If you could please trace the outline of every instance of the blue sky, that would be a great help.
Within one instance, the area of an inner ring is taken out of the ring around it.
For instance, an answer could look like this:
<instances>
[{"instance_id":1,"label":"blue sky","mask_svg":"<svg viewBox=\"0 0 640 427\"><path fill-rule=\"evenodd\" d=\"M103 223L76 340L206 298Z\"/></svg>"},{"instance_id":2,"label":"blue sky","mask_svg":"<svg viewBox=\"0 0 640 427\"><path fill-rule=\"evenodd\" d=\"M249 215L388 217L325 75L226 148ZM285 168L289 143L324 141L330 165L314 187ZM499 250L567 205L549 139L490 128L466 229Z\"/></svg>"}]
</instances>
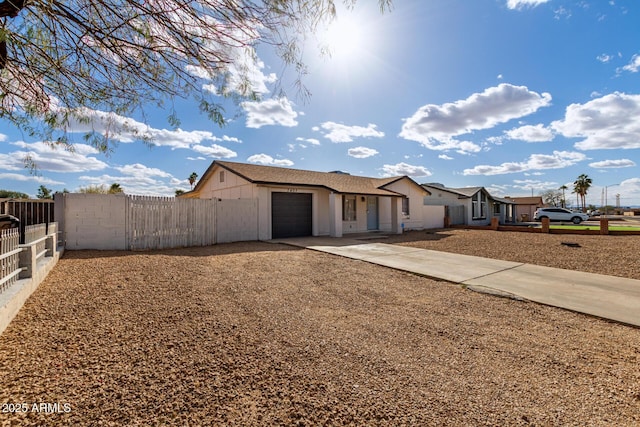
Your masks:
<instances>
[{"instance_id":1,"label":"blue sky","mask_svg":"<svg viewBox=\"0 0 640 427\"><path fill-rule=\"evenodd\" d=\"M215 159L324 171L339 170L366 176L409 175L419 183L438 182L450 187L484 186L496 196L525 196L571 184L583 172L594 180L586 202L600 206L605 186L610 205L620 193L620 205L640 205L640 4L635 0L395 0L392 12L380 15L374 1L360 0L353 12L339 13L339 24L321 39L332 46L333 57L319 57L313 41L307 50L308 75L303 80L312 95L308 101L299 96L293 85L294 70L284 70L281 61L265 46L257 46L257 63L239 53L238 57L251 71L252 85L263 95L262 101L227 106L229 124L222 129L207 120L190 100L176 102L182 123L177 131L166 124L167 111L145 110L148 129L141 124L142 116L122 117L95 111L92 129L108 129L117 149L108 157L81 143L88 125L76 126L75 151L53 150L0 122L0 187L35 195L40 184L56 190L75 190L84 185L120 183L127 194L173 195L176 188L189 190L187 178L192 171L201 175ZM155 141L152 148L133 138L120 124L143 128ZM29 152L39 165L37 176L24 169L21 159Z\"/></svg>"}]
</instances>

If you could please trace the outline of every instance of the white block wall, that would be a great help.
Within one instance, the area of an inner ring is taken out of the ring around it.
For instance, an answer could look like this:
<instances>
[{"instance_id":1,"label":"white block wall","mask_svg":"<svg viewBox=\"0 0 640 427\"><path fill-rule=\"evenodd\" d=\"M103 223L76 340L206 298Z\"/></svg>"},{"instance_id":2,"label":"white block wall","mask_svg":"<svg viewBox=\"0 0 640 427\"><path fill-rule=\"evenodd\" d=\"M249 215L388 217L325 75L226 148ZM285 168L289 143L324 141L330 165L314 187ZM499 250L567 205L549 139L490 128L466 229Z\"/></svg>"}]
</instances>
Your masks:
<instances>
[{"instance_id":1,"label":"white block wall","mask_svg":"<svg viewBox=\"0 0 640 427\"><path fill-rule=\"evenodd\" d=\"M127 200L125 195L77 194L64 194L64 204L63 239L66 249L71 250L89 249L112 250L127 250L126 221L126 212Z\"/></svg>"},{"instance_id":2,"label":"white block wall","mask_svg":"<svg viewBox=\"0 0 640 427\"><path fill-rule=\"evenodd\" d=\"M423 206L423 216L424 220L423 224L425 229L443 228L444 226L445 206Z\"/></svg>"}]
</instances>

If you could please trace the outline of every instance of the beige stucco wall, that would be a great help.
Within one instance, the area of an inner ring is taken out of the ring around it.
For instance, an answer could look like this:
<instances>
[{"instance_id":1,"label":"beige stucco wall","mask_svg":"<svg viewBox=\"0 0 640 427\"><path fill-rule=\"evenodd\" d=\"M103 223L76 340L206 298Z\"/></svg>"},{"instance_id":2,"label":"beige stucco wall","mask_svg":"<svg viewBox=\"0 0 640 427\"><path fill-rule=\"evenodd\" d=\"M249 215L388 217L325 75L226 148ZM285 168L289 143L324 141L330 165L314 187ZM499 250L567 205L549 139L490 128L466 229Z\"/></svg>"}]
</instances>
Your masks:
<instances>
[{"instance_id":1,"label":"beige stucco wall","mask_svg":"<svg viewBox=\"0 0 640 427\"><path fill-rule=\"evenodd\" d=\"M211 177L200 191L200 198L239 199L258 199L258 229L259 239L268 240L272 238L271 196L273 192L283 192L306 193L312 194L312 235L317 236L325 236L337 233L342 234L367 232L367 196L361 195L356 195L356 221L342 221L342 195L335 195L341 200L332 207L330 200L330 191L319 188L310 188L302 186L281 186L275 185L265 186L253 184L229 171L220 167L215 167L212 172ZM400 224L405 224L405 230L424 228L424 219L422 213L424 192L407 180L401 180L390 185L389 189L403 194L407 194L410 200L410 215L403 218L399 212L391 212L392 208L401 211L401 202L392 203L392 197L378 197L378 212L379 230L389 232L396 230L402 230ZM336 228L340 230L332 230L331 217L336 223ZM220 182L220 173L224 170L224 182Z\"/></svg>"},{"instance_id":2,"label":"beige stucco wall","mask_svg":"<svg viewBox=\"0 0 640 427\"><path fill-rule=\"evenodd\" d=\"M258 235L260 240L270 240L272 236L272 226L271 203L273 192L287 192L312 194L312 235L317 236L329 235L329 191L322 189L312 189L302 186L266 186L254 184L227 170L216 166L212 172L211 177L200 191L200 198L239 199L256 199L258 204ZM224 171L224 181L220 182L220 171Z\"/></svg>"},{"instance_id":3,"label":"beige stucco wall","mask_svg":"<svg viewBox=\"0 0 640 427\"><path fill-rule=\"evenodd\" d=\"M423 215L424 211L423 208L426 191L422 190L407 179L402 179L387 186L384 188L403 194L407 196L409 200L409 215L402 215L402 222L404 225L404 230L412 230L425 228L425 219Z\"/></svg>"},{"instance_id":4,"label":"beige stucco wall","mask_svg":"<svg viewBox=\"0 0 640 427\"><path fill-rule=\"evenodd\" d=\"M461 206L459 205L467 206L465 199L459 199L458 195L445 191L441 191L436 188L429 188L429 190L432 194L424 198L424 205L449 206Z\"/></svg>"},{"instance_id":5,"label":"beige stucco wall","mask_svg":"<svg viewBox=\"0 0 640 427\"><path fill-rule=\"evenodd\" d=\"M213 198L226 199L249 199L257 197L256 187L248 181L241 177L219 167L214 167L211 178L207 180L200 192L200 198L204 198L209 199ZM224 171L224 182L220 182L220 172Z\"/></svg>"},{"instance_id":6,"label":"beige stucco wall","mask_svg":"<svg viewBox=\"0 0 640 427\"><path fill-rule=\"evenodd\" d=\"M446 191L441 191L436 188L431 188L430 186L429 190L432 194L424 198L424 204L431 206L465 206L465 220L467 225L489 225L493 214L492 205L487 197L487 205L486 218L480 219L472 219L472 198L461 198L457 195Z\"/></svg>"}]
</instances>

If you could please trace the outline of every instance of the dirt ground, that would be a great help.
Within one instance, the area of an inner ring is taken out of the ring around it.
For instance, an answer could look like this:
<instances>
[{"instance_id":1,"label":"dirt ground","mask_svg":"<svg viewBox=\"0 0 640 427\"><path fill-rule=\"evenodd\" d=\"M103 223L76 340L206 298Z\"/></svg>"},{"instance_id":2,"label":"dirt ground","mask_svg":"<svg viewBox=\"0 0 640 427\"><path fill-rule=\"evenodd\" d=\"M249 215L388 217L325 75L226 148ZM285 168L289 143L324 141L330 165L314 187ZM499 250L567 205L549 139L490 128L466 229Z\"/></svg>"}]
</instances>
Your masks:
<instances>
[{"instance_id":1,"label":"dirt ground","mask_svg":"<svg viewBox=\"0 0 640 427\"><path fill-rule=\"evenodd\" d=\"M0 425L168 425L191 426L218 425L260 426L265 425L393 425L440 426L497 425L630 426L640 424L640 330L559 309L476 293L457 286L354 260L276 244L254 242L145 253L84 251L67 252L0 338ZM452 245L458 233L433 241ZM12 404L26 405L27 413L15 413ZM417 239L403 244L420 245Z\"/></svg>"}]
</instances>

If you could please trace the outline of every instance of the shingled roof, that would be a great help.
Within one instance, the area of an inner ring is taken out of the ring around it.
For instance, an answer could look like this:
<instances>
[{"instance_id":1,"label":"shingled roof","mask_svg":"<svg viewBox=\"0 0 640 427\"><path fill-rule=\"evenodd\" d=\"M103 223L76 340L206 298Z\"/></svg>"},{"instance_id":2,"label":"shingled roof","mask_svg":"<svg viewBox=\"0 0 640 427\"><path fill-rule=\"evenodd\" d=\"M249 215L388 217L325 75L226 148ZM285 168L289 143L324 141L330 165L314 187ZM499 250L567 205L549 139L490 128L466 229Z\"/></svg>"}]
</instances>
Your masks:
<instances>
[{"instance_id":1,"label":"shingled roof","mask_svg":"<svg viewBox=\"0 0 640 427\"><path fill-rule=\"evenodd\" d=\"M404 178L410 179L416 186L420 187L416 182L405 176L400 176L384 178L376 178L357 176L343 173L327 172L320 172L288 168L241 163L216 160L212 163L192 192L197 193L210 177L216 165L240 176L250 182L256 184L282 185L316 187L321 187L337 193L400 197L404 195L383 187Z\"/></svg>"},{"instance_id":2,"label":"shingled roof","mask_svg":"<svg viewBox=\"0 0 640 427\"><path fill-rule=\"evenodd\" d=\"M440 184L422 184L422 187L426 189L442 190L459 196L459 198L470 198L479 191L483 189L483 187L474 187L452 188L446 187Z\"/></svg>"}]
</instances>

